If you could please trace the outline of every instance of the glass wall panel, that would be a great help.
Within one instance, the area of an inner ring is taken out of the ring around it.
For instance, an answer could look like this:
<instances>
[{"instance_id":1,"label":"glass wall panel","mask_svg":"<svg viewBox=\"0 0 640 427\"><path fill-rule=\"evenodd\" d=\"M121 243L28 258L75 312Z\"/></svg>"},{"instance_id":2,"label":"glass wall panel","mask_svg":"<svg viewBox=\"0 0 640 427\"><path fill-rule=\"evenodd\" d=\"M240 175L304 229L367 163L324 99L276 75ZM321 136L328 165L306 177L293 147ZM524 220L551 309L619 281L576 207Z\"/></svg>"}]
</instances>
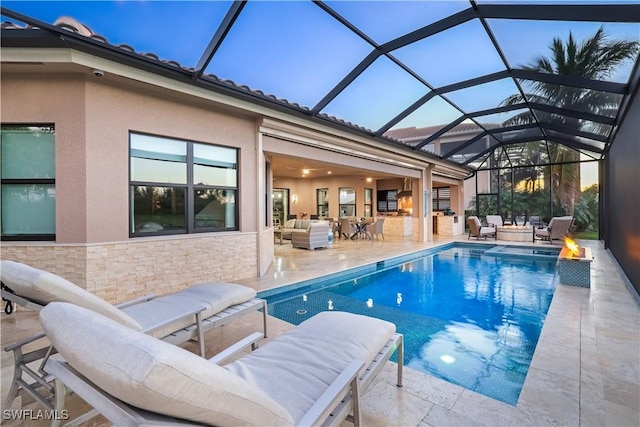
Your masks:
<instances>
[{"instance_id":1,"label":"glass wall panel","mask_svg":"<svg viewBox=\"0 0 640 427\"><path fill-rule=\"evenodd\" d=\"M320 217L329 217L329 205L328 188L321 188L316 190L317 206L317 215Z\"/></svg>"},{"instance_id":2,"label":"glass wall panel","mask_svg":"<svg viewBox=\"0 0 640 427\"><path fill-rule=\"evenodd\" d=\"M133 157L131 159L131 172L132 180L142 182L155 182L162 183L187 184L187 167L186 163L180 163L169 161L155 160Z\"/></svg>"},{"instance_id":3,"label":"glass wall panel","mask_svg":"<svg viewBox=\"0 0 640 427\"><path fill-rule=\"evenodd\" d=\"M52 128L42 127L3 127L2 134L2 179L41 178L55 178L55 136Z\"/></svg>"},{"instance_id":4,"label":"glass wall panel","mask_svg":"<svg viewBox=\"0 0 640 427\"><path fill-rule=\"evenodd\" d=\"M289 189L283 188L274 188L272 193L273 211L273 218L274 226L283 226L289 217Z\"/></svg>"},{"instance_id":5,"label":"glass wall panel","mask_svg":"<svg viewBox=\"0 0 640 427\"><path fill-rule=\"evenodd\" d=\"M56 227L55 154L55 132L53 126L3 125L0 132L1 174L1 231L3 240L13 240L36 239L50 240L55 239Z\"/></svg>"},{"instance_id":6,"label":"glass wall panel","mask_svg":"<svg viewBox=\"0 0 640 427\"><path fill-rule=\"evenodd\" d=\"M372 208L373 204L373 189L369 188L365 188L364 191L364 217L371 217L373 216L373 212Z\"/></svg>"},{"instance_id":7,"label":"glass wall panel","mask_svg":"<svg viewBox=\"0 0 640 427\"><path fill-rule=\"evenodd\" d=\"M237 171L234 169L226 169L215 167L199 165L194 165L194 185L208 185L228 187L237 187Z\"/></svg>"},{"instance_id":8,"label":"glass wall panel","mask_svg":"<svg viewBox=\"0 0 640 427\"><path fill-rule=\"evenodd\" d=\"M238 149L136 134L131 134L131 184L132 190L131 209L132 237L145 233L166 234L226 230L236 230L238 226L237 188L238 184ZM149 187L149 182L158 183Z\"/></svg>"},{"instance_id":9,"label":"glass wall panel","mask_svg":"<svg viewBox=\"0 0 640 427\"><path fill-rule=\"evenodd\" d=\"M55 185L40 185L4 184L2 188L2 235L54 235L56 230L55 223L56 219L55 212Z\"/></svg>"},{"instance_id":10,"label":"glass wall panel","mask_svg":"<svg viewBox=\"0 0 640 427\"><path fill-rule=\"evenodd\" d=\"M194 184L199 185L206 185L228 187L237 187L237 164L238 154L236 149L202 144L193 144L194 168Z\"/></svg>"},{"instance_id":11,"label":"glass wall panel","mask_svg":"<svg viewBox=\"0 0 640 427\"><path fill-rule=\"evenodd\" d=\"M151 136L136 134L131 134L131 180L141 182L150 182L180 184L187 184L187 146L186 142Z\"/></svg>"},{"instance_id":12,"label":"glass wall panel","mask_svg":"<svg viewBox=\"0 0 640 427\"><path fill-rule=\"evenodd\" d=\"M132 234L137 235L159 232L186 232L186 207L185 203L186 189L179 187L145 186L137 186L133 185L131 189L132 217Z\"/></svg>"},{"instance_id":13,"label":"glass wall panel","mask_svg":"<svg viewBox=\"0 0 640 427\"><path fill-rule=\"evenodd\" d=\"M196 229L234 229L236 226L236 204L237 190L215 189L209 189L207 190L195 190L195 216L194 225Z\"/></svg>"},{"instance_id":14,"label":"glass wall panel","mask_svg":"<svg viewBox=\"0 0 640 427\"><path fill-rule=\"evenodd\" d=\"M356 216L356 193L354 187L339 187L339 213L341 217L348 216Z\"/></svg>"}]
</instances>

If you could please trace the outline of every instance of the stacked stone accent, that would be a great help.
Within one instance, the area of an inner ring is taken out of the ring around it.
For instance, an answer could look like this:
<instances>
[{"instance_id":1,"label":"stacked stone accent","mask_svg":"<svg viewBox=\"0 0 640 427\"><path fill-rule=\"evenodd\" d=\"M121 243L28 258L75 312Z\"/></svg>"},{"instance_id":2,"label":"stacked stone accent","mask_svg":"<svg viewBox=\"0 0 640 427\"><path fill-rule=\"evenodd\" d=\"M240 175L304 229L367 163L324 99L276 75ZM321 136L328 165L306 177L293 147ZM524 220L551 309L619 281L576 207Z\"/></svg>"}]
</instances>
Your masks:
<instances>
[{"instance_id":1,"label":"stacked stone accent","mask_svg":"<svg viewBox=\"0 0 640 427\"><path fill-rule=\"evenodd\" d=\"M59 275L112 303L117 303L148 294L162 295L175 292L193 284L210 281L224 281L231 282L258 275L256 233L251 233L224 234L139 238L124 242L97 244L61 244L38 242L3 242L1 258L18 261ZM264 250L268 250L267 237L263 234L260 239ZM271 244L271 259L273 259L273 243ZM272 242L273 235L268 233Z\"/></svg>"}]
</instances>

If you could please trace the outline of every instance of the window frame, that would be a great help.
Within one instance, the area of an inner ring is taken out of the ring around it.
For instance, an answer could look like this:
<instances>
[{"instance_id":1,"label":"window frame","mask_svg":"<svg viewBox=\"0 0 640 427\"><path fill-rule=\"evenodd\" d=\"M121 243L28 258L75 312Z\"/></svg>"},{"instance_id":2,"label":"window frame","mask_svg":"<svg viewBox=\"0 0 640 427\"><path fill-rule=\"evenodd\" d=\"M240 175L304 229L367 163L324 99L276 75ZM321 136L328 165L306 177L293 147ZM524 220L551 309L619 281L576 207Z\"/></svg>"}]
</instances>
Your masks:
<instances>
[{"instance_id":1,"label":"window frame","mask_svg":"<svg viewBox=\"0 0 640 427\"><path fill-rule=\"evenodd\" d=\"M0 199L4 185L53 185L54 192L56 189L56 179L55 178L2 178L0 175ZM5 235L2 231L3 227L0 223L0 241L56 241L57 231L51 234L19 234ZM54 156L53 160L55 169L56 160L55 156L56 146L56 140L55 142L56 132L55 123L0 123L1 130L8 128L27 128L31 127L46 128L50 128L54 136ZM56 215L57 207L54 211L54 221ZM54 200L57 206L57 194ZM5 216L1 215L2 219Z\"/></svg>"},{"instance_id":2,"label":"window frame","mask_svg":"<svg viewBox=\"0 0 640 427\"><path fill-rule=\"evenodd\" d=\"M183 138L172 137L142 132L129 131L128 156L129 180L128 184L129 204L129 238L137 238L151 236L176 235L183 235L218 232L239 231L240 170L239 172L241 152L239 148L217 144L191 140ZM133 135L137 135L181 142L186 145L186 162L187 175L186 184L180 184L164 182L134 181L132 176L131 163L132 156L131 151L132 139ZM131 195L132 188L138 186L176 188L185 188L184 204L185 226L184 230L165 230L145 232L135 232L133 199ZM236 155L235 182L235 187L231 186L194 184L194 164L194 144L217 147L234 150ZM223 190L235 192L234 227L196 227L196 191L204 190Z\"/></svg>"},{"instance_id":3,"label":"window frame","mask_svg":"<svg viewBox=\"0 0 640 427\"><path fill-rule=\"evenodd\" d=\"M434 187L432 190L432 209L435 213L435 211L443 211L448 208L450 209L451 205L451 191L450 187ZM446 207L440 208L441 201L444 205L444 201L448 202ZM440 194L441 192L444 193L448 192L448 197L441 197Z\"/></svg>"},{"instance_id":4,"label":"window frame","mask_svg":"<svg viewBox=\"0 0 640 427\"><path fill-rule=\"evenodd\" d=\"M320 217L329 217L329 188L316 188L316 208L317 206L316 214ZM322 194L324 197L324 202L320 204L320 197Z\"/></svg>"},{"instance_id":5,"label":"window frame","mask_svg":"<svg viewBox=\"0 0 640 427\"><path fill-rule=\"evenodd\" d=\"M339 187L338 197L339 207L339 217L352 216L357 216L357 193L355 187ZM349 190L353 195L354 200L353 203L341 203L341 199L343 190ZM349 208L352 207L352 214L342 215L343 207Z\"/></svg>"},{"instance_id":6,"label":"window frame","mask_svg":"<svg viewBox=\"0 0 640 427\"><path fill-rule=\"evenodd\" d=\"M373 188L365 187L364 190L364 217L369 218L373 217Z\"/></svg>"}]
</instances>

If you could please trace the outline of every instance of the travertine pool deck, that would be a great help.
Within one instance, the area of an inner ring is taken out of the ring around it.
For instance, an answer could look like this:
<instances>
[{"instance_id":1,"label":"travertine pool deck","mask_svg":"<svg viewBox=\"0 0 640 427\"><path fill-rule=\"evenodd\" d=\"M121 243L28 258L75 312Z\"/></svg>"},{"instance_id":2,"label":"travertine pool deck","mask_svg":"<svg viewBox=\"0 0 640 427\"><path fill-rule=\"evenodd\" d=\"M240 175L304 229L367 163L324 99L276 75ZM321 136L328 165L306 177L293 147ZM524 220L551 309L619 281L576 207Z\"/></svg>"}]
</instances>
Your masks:
<instances>
[{"instance_id":1,"label":"travertine pool deck","mask_svg":"<svg viewBox=\"0 0 640 427\"><path fill-rule=\"evenodd\" d=\"M520 397L516 407L506 404L411 369L405 369L404 388L394 386L394 364L388 364L370 390L363 398L363 422L367 426L640 426L640 307L637 299L610 253L602 248L602 242L578 241L582 245L590 247L593 253L591 289L561 285L557 288ZM240 281L261 291L438 245L457 239L441 238L431 243L417 243L388 237L383 241L353 241L337 240L330 249L310 251L294 249L289 245L275 245L276 261L265 276ZM261 316L256 314L210 332L207 337L207 354L212 355L248 333L260 329ZM10 316L2 314L2 347L40 330L34 313L21 310ZM2 351L2 399L7 392L12 372L12 356ZM270 340L292 326L285 322L269 317ZM2 425L48 426L45 420L19 422L15 420L3 420ZM72 395L69 407L73 414L84 410L84 404ZM41 407L25 397L24 408L36 410ZM103 418L96 418L85 425L109 425ZM12 408L20 408L23 400L17 398ZM459 236L457 240L469 242L465 236ZM537 242L536 246L543 247L549 244ZM196 345L188 344L189 349L196 350Z\"/></svg>"}]
</instances>

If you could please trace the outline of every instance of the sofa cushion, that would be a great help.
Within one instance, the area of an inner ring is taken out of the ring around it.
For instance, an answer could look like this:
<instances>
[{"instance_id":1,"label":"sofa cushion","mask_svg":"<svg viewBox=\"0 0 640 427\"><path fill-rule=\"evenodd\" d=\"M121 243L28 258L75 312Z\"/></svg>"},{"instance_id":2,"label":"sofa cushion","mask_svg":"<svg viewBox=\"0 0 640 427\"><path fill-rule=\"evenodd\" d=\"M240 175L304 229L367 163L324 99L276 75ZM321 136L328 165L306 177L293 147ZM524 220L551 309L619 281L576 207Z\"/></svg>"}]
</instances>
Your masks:
<instances>
[{"instance_id":1,"label":"sofa cushion","mask_svg":"<svg viewBox=\"0 0 640 427\"><path fill-rule=\"evenodd\" d=\"M283 228L294 228L296 220L292 219L290 220L288 220L284 223Z\"/></svg>"},{"instance_id":2,"label":"sofa cushion","mask_svg":"<svg viewBox=\"0 0 640 427\"><path fill-rule=\"evenodd\" d=\"M208 425L231 425L272 426L293 425L293 418L283 407L254 385L222 368L179 347L166 343L144 334L134 331L96 313L71 304L61 303L51 303L40 312L40 321L45 332L62 357L73 367L100 388L115 397L139 408Z\"/></svg>"},{"instance_id":3,"label":"sofa cushion","mask_svg":"<svg viewBox=\"0 0 640 427\"><path fill-rule=\"evenodd\" d=\"M142 326L131 317L102 299L71 282L55 274L14 261L2 260L0 267L0 278L2 282L18 295L38 303L45 305L55 301L68 302L76 304L97 312L133 329L141 330Z\"/></svg>"}]
</instances>

